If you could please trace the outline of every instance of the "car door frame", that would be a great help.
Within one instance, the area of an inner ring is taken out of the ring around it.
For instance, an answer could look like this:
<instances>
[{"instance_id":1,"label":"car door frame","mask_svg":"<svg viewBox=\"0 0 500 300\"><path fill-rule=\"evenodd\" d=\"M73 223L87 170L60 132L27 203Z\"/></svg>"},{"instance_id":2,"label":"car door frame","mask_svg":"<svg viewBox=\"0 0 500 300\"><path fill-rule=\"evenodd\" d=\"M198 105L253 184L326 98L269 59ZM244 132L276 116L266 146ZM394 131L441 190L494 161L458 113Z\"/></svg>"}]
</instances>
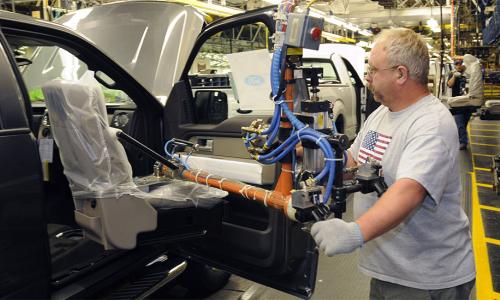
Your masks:
<instances>
[{"instance_id":1,"label":"car door frame","mask_svg":"<svg viewBox=\"0 0 500 300\"><path fill-rule=\"evenodd\" d=\"M163 107L157 99L123 68L104 53L90 41L61 25L11 16L7 13L2 13L7 16L0 20L3 31L6 36L14 35L29 36L30 38L50 41L57 45L61 45L79 59L87 64L89 69L102 71L118 83L117 88L121 89L133 100L137 107L130 122L129 134L155 151L161 151L162 123L162 115ZM151 173L151 167L154 161L130 145L124 145L134 172L134 176L147 175Z\"/></svg>"},{"instance_id":2,"label":"car door frame","mask_svg":"<svg viewBox=\"0 0 500 300\"><path fill-rule=\"evenodd\" d=\"M228 119L220 124L196 124L193 111L193 97L188 75L191 66L204 42L215 33L238 26L261 22L267 26L272 33L274 29L274 23L272 15L274 6L271 6L218 20L205 27L198 37L192 49L190 57L187 61L179 81L174 86L165 106L164 115L165 129L165 136L168 137L179 136L186 138L199 134L203 134L207 132L216 132L220 136L238 136L241 132L241 128L240 123L248 125L257 116L238 116L243 122L235 122L235 120ZM183 108L188 113L185 115L179 115L179 108Z\"/></svg>"},{"instance_id":3,"label":"car door frame","mask_svg":"<svg viewBox=\"0 0 500 300\"><path fill-rule=\"evenodd\" d=\"M222 226L222 234L218 237L180 244L178 251L182 254L188 254L190 258L230 272L263 284L300 297L309 297L313 294L316 278L318 252L309 233L303 230L303 225L288 220L280 210L268 209L269 215L269 225L264 231L255 233L255 229L223 221ZM188 73L195 58L205 41L215 33L238 26L260 22L264 23L273 33L274 26L272 6L254 11L220 20L211 24L199 35L180 79L175 85L165 107L164 119L166 138L179 137L186 139L197 135L228 137L241 137L241 126L250 124L258 116L237 116L216 125L208 124L194 124L193 115L188 112L192 109L193 98L188 77ZM251 248L259 248L259 241L264 243L268 250L251 252ZM239 197L228 201L251 201ZM240 243L233 241L234 237L238 239ZM231 253L230 249L240 249ZM245 234L251 238L245 238Z\"/></svg>"},{"instance_id":4,"label":"car door frame","mask_svg":"<svg viewBox=\"0 0 500 300\"><path fill-rule=\"evenodd\" d=\"M0 27L0 58L2 94L0 96L0 147L2 155L2 166L4 171L0 175L2 186L0 190L0 209L2 213L0 219L0 238L2 246L0 250L0 264L2 268L0 275L0 293L2 297L13 298L21 298L48 297L49 293L50 267L50 257L45 218L41 164L36 140L31 130L32 122L31 109L25 88L14 58Z\"/></svg>"}]
</instances>

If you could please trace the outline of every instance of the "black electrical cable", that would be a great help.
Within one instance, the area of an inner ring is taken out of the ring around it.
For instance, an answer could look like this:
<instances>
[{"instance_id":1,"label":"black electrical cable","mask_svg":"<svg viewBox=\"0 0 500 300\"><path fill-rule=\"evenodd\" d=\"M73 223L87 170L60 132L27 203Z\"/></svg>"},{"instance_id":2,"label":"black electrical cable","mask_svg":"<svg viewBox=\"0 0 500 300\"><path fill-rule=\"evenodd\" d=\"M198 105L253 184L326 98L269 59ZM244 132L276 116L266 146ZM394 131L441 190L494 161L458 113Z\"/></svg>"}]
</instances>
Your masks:
<instances>
[{"instance_id":1,"label":"black electrical cable","mask_svg":"<svg viewBox=\"0 0 500 300\"><path fill-rule=\"evenodd\" d=\"M437 98L440 98L443 81L443 77L444 59L444 50L445 52L444 43L444 32L442 24L443 24L443 22L442 1L439 1L440 11L440 28L441 26L440 35L441 44L440 57L440 73Z\"/></svg>"}]
</instances>

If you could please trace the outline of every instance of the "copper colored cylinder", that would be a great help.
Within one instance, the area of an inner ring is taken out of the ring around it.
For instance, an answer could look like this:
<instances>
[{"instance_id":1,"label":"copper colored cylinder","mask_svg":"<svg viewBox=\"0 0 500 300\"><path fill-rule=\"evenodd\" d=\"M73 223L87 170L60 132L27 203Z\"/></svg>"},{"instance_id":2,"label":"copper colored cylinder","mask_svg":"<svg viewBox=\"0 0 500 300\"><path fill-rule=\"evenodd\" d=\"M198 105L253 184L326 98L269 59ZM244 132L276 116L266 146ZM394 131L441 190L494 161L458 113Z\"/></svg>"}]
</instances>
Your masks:
<instances>
[{"instance_id":1,"label":"copper colored cylinder","mask_svg":"<svg viewBox=\"0 0 500 300\"><path fill-rule=\"evenodd\" d=\"M235 194L239 194L246 198L246 199L253 200L260 202L267 207L272 207L279 210L282 210L289 218L294 219L294 211L290 204L291 198L290 196L286 196L279 192L275 191L271 191L249 185L244 183L229 179L219 177L202 171L192 170L184 170L181 175L184 179L213 187Z\"/></svg>"}]
</instances>

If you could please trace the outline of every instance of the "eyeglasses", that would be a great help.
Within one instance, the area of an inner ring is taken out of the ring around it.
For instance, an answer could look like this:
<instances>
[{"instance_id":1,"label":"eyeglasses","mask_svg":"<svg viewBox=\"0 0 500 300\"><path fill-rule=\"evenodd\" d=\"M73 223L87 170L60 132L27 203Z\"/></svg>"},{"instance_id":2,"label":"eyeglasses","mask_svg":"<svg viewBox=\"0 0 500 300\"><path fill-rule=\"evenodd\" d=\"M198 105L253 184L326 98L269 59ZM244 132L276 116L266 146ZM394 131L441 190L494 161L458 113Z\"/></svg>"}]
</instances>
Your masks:
<instances>
[{"instance_id":1,"label":"eyeglasses","mask_svg":"<svg viewBox=\"0 0 500 300\"><path fill-rule=\"evenodd\" d=\"M400 66L394 66L386 68L380 69L377 68L370 65L368 65L367 70L366 76L372 76L377 72L387 70L394 70L398 68Z\"/></svg>"}]
</instances>

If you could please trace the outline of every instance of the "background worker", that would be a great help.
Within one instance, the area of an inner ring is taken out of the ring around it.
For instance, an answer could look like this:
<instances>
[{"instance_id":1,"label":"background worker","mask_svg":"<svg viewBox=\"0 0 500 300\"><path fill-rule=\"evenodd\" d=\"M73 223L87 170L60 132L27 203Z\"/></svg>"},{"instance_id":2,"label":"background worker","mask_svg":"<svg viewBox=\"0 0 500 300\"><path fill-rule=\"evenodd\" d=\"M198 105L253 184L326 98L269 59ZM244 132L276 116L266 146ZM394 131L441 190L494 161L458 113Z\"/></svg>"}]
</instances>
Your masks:
<instances>
[{"instance_id":1,"label":"background worker","mask_svg":"<svg viewBox=\"0 0 500 300\"><path fill-rule=\"evenodd\" d=\"M450 111L454 117L457 126L460 146L459 147L460 150L465 150L467 146L468 142L468 138L466 129L469 120L471 116L475 109L473 106L464 106L462 107L450 107ZM455 70L451 71L448 77L447 85L452 91L452 97L463 96L466 92L466 79L464 75L465 67L459 59L455 63Z\"/></svg>"},{"instance_id":2,"label":"background worker","mask_svg":"<svg viewBox=\"0 0 500 300\"><path fill-rule=\"evenodd\" d=\"M458 129L459 137L459 150L465 150L468 143L468 138L466 128L471 115L483 104L483 83L481 66L478 59L469 54L465 54L463 61L463 66L457 65L455 70L447 82L448 86L452 88L452 97L448 99L448 104L453 115ZM464 90L465 79L464 74L468 76L468 92L464 94Z\"/></svg>"},{"instance_id":3,"label":"background worker","mask_svg":"<svg viewBox=\"0 0 500 300\"><path fill-rule=\"evenodd\" d=\"M470 236L469 222L461 206L461 185L458 160L458 143L457 130L453 119L444 105L427 91L427 79L429 67L429 58L426 44L420 36L408 29L393 29L382 32L376 40L369 59L369 68L366 79L374 96L382 105L370 115L348 152L348 168L374 160L380 163L385 180L389 188L379 199L375 193L354 195L354 210L355 222L346 222L340 219L332 219L315 223L311 229L311 233L320 249L330 256L351 252L360 247L359 267L362 272L371 277L370 299L467 299L475 281L475 269Z\"/></svg>"},{"instance_id":4,"label":"background worker","mask_svg":"<svg viewBox=\"0 0 500 300\"><path fill-rule=\"evenodd\" d=\"M455 69L451 71L448 75L447 85L452 91L452 97L460 96L465 94L466 92L466 79L464 75L464 72L466 68L463 64L461 60L456 60L454 63Z\"/></svg>"}]
</instances>

